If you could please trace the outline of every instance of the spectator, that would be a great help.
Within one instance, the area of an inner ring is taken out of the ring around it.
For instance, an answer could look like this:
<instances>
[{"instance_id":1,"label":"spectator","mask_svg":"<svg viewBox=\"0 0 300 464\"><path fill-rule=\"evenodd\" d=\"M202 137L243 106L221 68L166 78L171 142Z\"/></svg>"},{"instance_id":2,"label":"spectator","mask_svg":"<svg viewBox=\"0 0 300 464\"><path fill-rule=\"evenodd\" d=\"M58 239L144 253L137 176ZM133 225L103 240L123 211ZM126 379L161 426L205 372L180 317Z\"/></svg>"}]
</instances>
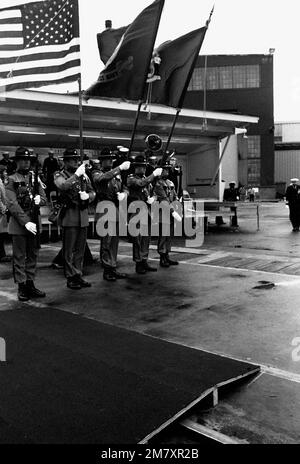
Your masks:
<instances>
[{"instance_id":1,"label":"spectator","mask_svg":"<svg viewBox=\"0 0 300 464\"><path fill-rule=\"evenodd\" d=\"M45 159L43 166L43 170L44 178L46 185L46 194L49 201L50 199L50 193L57 190L55 185L54 182L54 173L58 171L59 171L59 165L58 160L54 157L54 153L51 149L48 154L50 155Z\"/></svg>"},{"instance_id":2,"label":"spectator","mask_svg":"<svg viewBox=\"0 0 300 464\"><path fill-rule=\"evenodd\" d=\"M8 176L12 175L16 170L17 167L15 161L9 157L9 152L4 152L3 154L3 158L0 162L0 165L6 167L7 173Z\"/></svg>"},{"instance_id":3,"label":"spectator","mask_svg":"<svg viewBox=\"0 0 300 464\"><path fill-rule=\"evenodd\" d=\"M250 186L248 190L249 201L252 202L254 202L255 198L255 192L254 188Z\"/></svg>"},{"instance_id":4,"label":"spectator","mask_svg":"<svg viewBox=\"0 0 300 464\"><path fill-rule=\"evenodd\" d=\"M225 189L224 194L224 201L227 202L235 202L239 200L239 192L237 188L235 187L236 183L233 181L229 183L229 188ZM231 212L235 213L231 217L231 226L234 227L238 227L237 216L237 210L236 206L232 206L231 208Z\"/></svg>"},{"instance_id":5,"label":"spectator","mask_svg":"<svg viewBox=\"0 0 300 464\"><path fill-rule=\"evenodd\" d=\"M299 231L300 223L300 192L299 179L297 178L293 178L292 177L290 186L286 188L286 201L289 207L290 211L290 220L293 228L293 232L297 232Z\"/></svg>"}]
</instances>

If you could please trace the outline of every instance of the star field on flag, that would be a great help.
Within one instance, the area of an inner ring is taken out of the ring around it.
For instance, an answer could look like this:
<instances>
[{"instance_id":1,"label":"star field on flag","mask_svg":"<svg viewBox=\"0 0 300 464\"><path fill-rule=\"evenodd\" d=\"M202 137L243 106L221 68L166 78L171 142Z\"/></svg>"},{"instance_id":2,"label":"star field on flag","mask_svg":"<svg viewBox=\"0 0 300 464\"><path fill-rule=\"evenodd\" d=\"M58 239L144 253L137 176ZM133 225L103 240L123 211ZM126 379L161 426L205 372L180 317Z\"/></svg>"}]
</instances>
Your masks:
<instances>
[{"instance_id":1,"label":"star field on flag","mask_svg":"<svg viewBox=\"0 0 300 464\"><path fill-rule=\"evenodd\" d=\"M79 32L78 0L47 0L36 2L27 2L10 8L0 9L0 85L7 90L12 90L18 88L26 88L37 87L49 84L60 83L76 80L80 75L80 55ZM17 1L11 0L14 5Z\"/></svg>"}]
</instances>

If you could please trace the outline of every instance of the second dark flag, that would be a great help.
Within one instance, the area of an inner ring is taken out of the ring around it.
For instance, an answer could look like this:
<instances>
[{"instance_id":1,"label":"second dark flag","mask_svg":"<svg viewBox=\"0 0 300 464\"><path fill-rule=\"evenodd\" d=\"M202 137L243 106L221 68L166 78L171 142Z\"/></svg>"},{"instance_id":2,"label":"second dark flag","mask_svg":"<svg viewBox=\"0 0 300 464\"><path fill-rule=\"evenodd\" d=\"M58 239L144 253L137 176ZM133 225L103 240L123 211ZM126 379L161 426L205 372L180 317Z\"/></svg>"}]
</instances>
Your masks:
<instances>
[{"instance_id":1,"label":"second dark flag","mask_svg":"<svg viewBox=\"0 0 300 464\"><path fill-rule=\"evenodd\" d=\"M154 81L152 89L151 102L161 104L178 108L182 108L183 103L186 92L206 33L207 28L206 26L193 31L172 41L165 42L157 49L161 62L158 71L161 80Z\"/></svg>"}]
</instances>

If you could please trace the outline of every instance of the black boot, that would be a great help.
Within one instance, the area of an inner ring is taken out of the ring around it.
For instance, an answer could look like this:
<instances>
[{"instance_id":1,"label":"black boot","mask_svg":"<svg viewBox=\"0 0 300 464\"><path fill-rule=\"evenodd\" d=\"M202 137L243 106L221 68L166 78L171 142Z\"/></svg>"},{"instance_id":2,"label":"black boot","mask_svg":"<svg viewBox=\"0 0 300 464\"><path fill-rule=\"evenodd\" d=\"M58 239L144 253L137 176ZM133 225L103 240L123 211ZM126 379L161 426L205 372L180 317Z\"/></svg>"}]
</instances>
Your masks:
<instances>
[{"instance_id":1,"label":"black boot","mask_svg":"<svg viewBox=\"0 0 300 464\"><path fill-rule=\"evenodd\" d=\"M29 292L26 283L21 283L19 284L18 285L18 297L19 301L20 301L24 302L29 301L30 297L29 296Z\"/></svg>"},{"instance_id":2,"label":"black boot","mask_svg":"<svg viewBox=\"0 0 300 464\"><path fill-rule=\"evenodd\" d=\"M115 282L117 279L114 273L114 270L110 269L104 269L103 275L103 279L110 282Z\"/></svg>"},{"instance_id":3,"label":"black boot","mask_svg":"<svg viewBox=\"0 0 300 464\"><path fill-rule=\"evenodd\" d=\"M144 273L145 275L147 271L145 270L143 262L137 262L136 265L136 273L144 275Z\"/></svg>"},{"instance_id":4,"label":"black boot","mask_svg":"<svg viewBox=\"0 0 300 464\"><path fill-rule=\"evenodd\" d=\"M46 297L46 293L41 291L35 287L34 282L30 280L29 279L26 283L27 288L29 296L33 298L44 298Z\"/></svg>"},{"instance_id":5,"label":"black boot","mask_svg":"<svg viewBox=\"0 0 300 464\"><path fill-rule=\"evenodd\" d=\"M89 288L93 285L91 283L85 280L80 276L77 277L77 282L79 283L82 288Z\"/></svg>"},{"instance_id":6,"label":"black boot","mask_svg":"<svg viewBox=\"0 0 300 464\"><path fill-rule=\"evenodd\" d=\"M160 266L164 268L168 268L170 265L167 259L167 255L165 254L161 254L160 257Z\"/></svg>"},{"instance_id":7,"label":"black boot","mask_svg":"<svg viewBox=\"0 0 300 464\"><path fill-rule=\"evenodd\" d=\"M148 262L146 261L148 260L143 260L143 266L146 272L157 272L157 268L150 266Z\"/></svg>"},{"instance_id":8,"label":"black boot","mask_svg":"<svg viewBox=\"0 0 300 464\"><path fill-rule=\"evenodd\" d=\"M67 279L67 287L73 290L80 290L82 288L81 285L78 280L73 277L71 277Z\"/></svg>"},{"instance_id":9,"label":"black boot","mask_svg":"<svg viewBox=\"0 0 300 464\"><path fill-rule=\"evenodd\" d=\"M122 273L115 270L114 272L114 276L119 280L120 279L125 279L129 276L125 273Z\"/></svg>"},{"instance_id":10,"label":"black boot","mask_svg":"<svg viewBox=\"0 0 300 464\"><path fill-rule=\"evenodd\" d=\"M166 256L166 259L168 263L170 266L179 265L179 262L174 260L172 260L170 259L168 253Z\"/></svg>"}]
</instances>

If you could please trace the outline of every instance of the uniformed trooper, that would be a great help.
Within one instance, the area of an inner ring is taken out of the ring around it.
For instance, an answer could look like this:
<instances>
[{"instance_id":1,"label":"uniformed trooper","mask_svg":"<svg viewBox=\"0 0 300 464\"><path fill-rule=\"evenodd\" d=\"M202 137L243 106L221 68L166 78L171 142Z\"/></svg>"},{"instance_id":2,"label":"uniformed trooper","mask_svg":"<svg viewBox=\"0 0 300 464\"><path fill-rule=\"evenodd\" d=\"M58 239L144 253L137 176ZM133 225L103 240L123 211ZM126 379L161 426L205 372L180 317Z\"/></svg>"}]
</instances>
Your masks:
<instances>
[{"instance_id":1,"label":"uniformed trooper","mask_svg":"<svg viewBox=\"0 0 300 464\"><path fill-rule=\"evenodd\" d=\"M80 156L75 149L66 149L64 153L64 168L55 174L54 179L55 184L60 194L60 203L63 204L63 211L60 220L63 230L63 246L64 268L65 276L67 279L67 287L74 290L91 287L90 283L83 279L83 264L84 254L87 242L87 232L89 223L88 210L89 204L94 201L96 195L92 187L90 180L86 174L85 169L85 164L80 164Z\"/></svg>"},{"instance_id":2,"label":"uniformed trooper","mask_svg":"<svg viewBox=\"0 0 300 464\"><path fill-rule=\"evenodd\" d=\"M293 232L298 232L300 225L300 193L299 178L291 178L291 184L287 188L285 194L286 202L289 207L290 213L290 221L293 228Z\"/></svg>"},{"instance_id":3,"label":"uniformed trooper","mask_svg":"<svg viewBox=\"0 0 300 464\"><path fill-rule=\"evenodd\" d=\"M100 258L103 269L103 278L108 281L112 282L118 279L125 279L127 275L117 271L117 259L119 240L119 226L118 219L120 202L124 201L128 195L128 191L123 183L121 174L129 170L131 163L128 161L124 161L114 169L113 165L114 155L107 146L101 152L100 156L101 166L100 170L95 169L92 173L93 182L97 195L98 204L96 211L96 220L101 218L102 214L99 213L99 203L106 201L113 203L116 208L116 217L112 218L115 234L107 234L101 238Z\"/></svg>"},{"instance_id":4,"label":"uniformed trooper","mask_svg":"<svg viewBox=\"0 0 300 464\"><path fill-rule=\"evenodd\" d=\"M18 299L21 301L27 301L31 298L42 298L47 295L36 288L34 283L36 275L36 270L38 255L39 241L37 236L40 226L39 221L34 213L34 208L45 205L46 203L46 196L41 184L40 180L38 180L38 194L35 194L35 184L34 173L30 171L30 166L31 162L29 149L20 146L16 151L15 162L16 160L17 169L15 173L9 177L6 189L7 206L11 216L9 221L8 232L12 235L13 255L13 269L14 279L18 286Z\"/></svg>"},{"instance_id":5,"label":"uniformed trooper","mask_svg":"<svg viewBox=\"0 0 300 464\"><path fill-rule=\"evenodd\" d=\"M176 159L173 155L169 160L171 167L169 170L169 174L168 179L173 182L177 196L179 193L179 178L181 174L180 167L178 167L177 162L177 157Z\"/></svg>"},{"instance_id":6,"label":"uniformed trooper","mask_svg":"<svg viewBox=\"0 0 300 464\"><path fill-rule=\"evenodd\" d=\"M152 152L148 150L146 150L145 153L147 161L146 174L145 172L146 177L150 176L158 166L158 157L152 154Z\"/></svg>"},{"instance_id":7,"label":"uniformed trooper","mask_svg":"<svg viewBox=\"0 0 300 464\"><path fill-rule=\"evenodd\" d=\"M158 240L158 245L157 249L160 256L160 266L166 268L175 265L179 265L178 261L170 260L169 254L171 251L172 236L174 233L174 220L181 222L182 220L181 216L174 209L171 205L174 202L179 200L176 192L174 183L168 178L173 165L167 160L162 167L162 175L157 181L154 188L154 193L160 203L165 202L164 204L168 207L165 218L163 216L163 212L161 212L160 223L160 234ZM168 221L170 225L168 233L164 232L164 221Z\"/></svg>"},{"instance_id":8,"label":"uniformed trooper","mask_svg":"<svg viewBox=\"0 0 300 464\"><path fill-rule=\"evenodd\" d=\"M229 181L229 188L226 188L224 192L224 201L233 202L235 202L239 200L239 190L240 189L236 188L236 181L231 181L230 183ZM239 227L237 221L237 216L236 211L237 213L237 208L234 206L231 207L231 212L235 213L234 214L231 218L231 226L234 227Z\"/></svg>"},{"instance_id":9,"label":"uniformed trooper","mask_svg":"<svg viewBox=\"0 0 300 464\"><path fill-rule=\"evenodd\" d=\"M145 155L137 155L133 164L135 172L128 177L127 182L127 186L129 190L130 201L142 201L148 206L148 223L150 219L150 207L155 200L153 196L153 184L156 178L160 176L162 172L162 168L156 168L150 176L146 177L145 173L147 165ZM148 260L150 241L150 231L147 236L141 234L135 237L132 237L133 245L133 259L136 264L136 272L139 274L144 274L147 272L156 272L157 269L149 265Z\"/></svg>"}]
</instances>

